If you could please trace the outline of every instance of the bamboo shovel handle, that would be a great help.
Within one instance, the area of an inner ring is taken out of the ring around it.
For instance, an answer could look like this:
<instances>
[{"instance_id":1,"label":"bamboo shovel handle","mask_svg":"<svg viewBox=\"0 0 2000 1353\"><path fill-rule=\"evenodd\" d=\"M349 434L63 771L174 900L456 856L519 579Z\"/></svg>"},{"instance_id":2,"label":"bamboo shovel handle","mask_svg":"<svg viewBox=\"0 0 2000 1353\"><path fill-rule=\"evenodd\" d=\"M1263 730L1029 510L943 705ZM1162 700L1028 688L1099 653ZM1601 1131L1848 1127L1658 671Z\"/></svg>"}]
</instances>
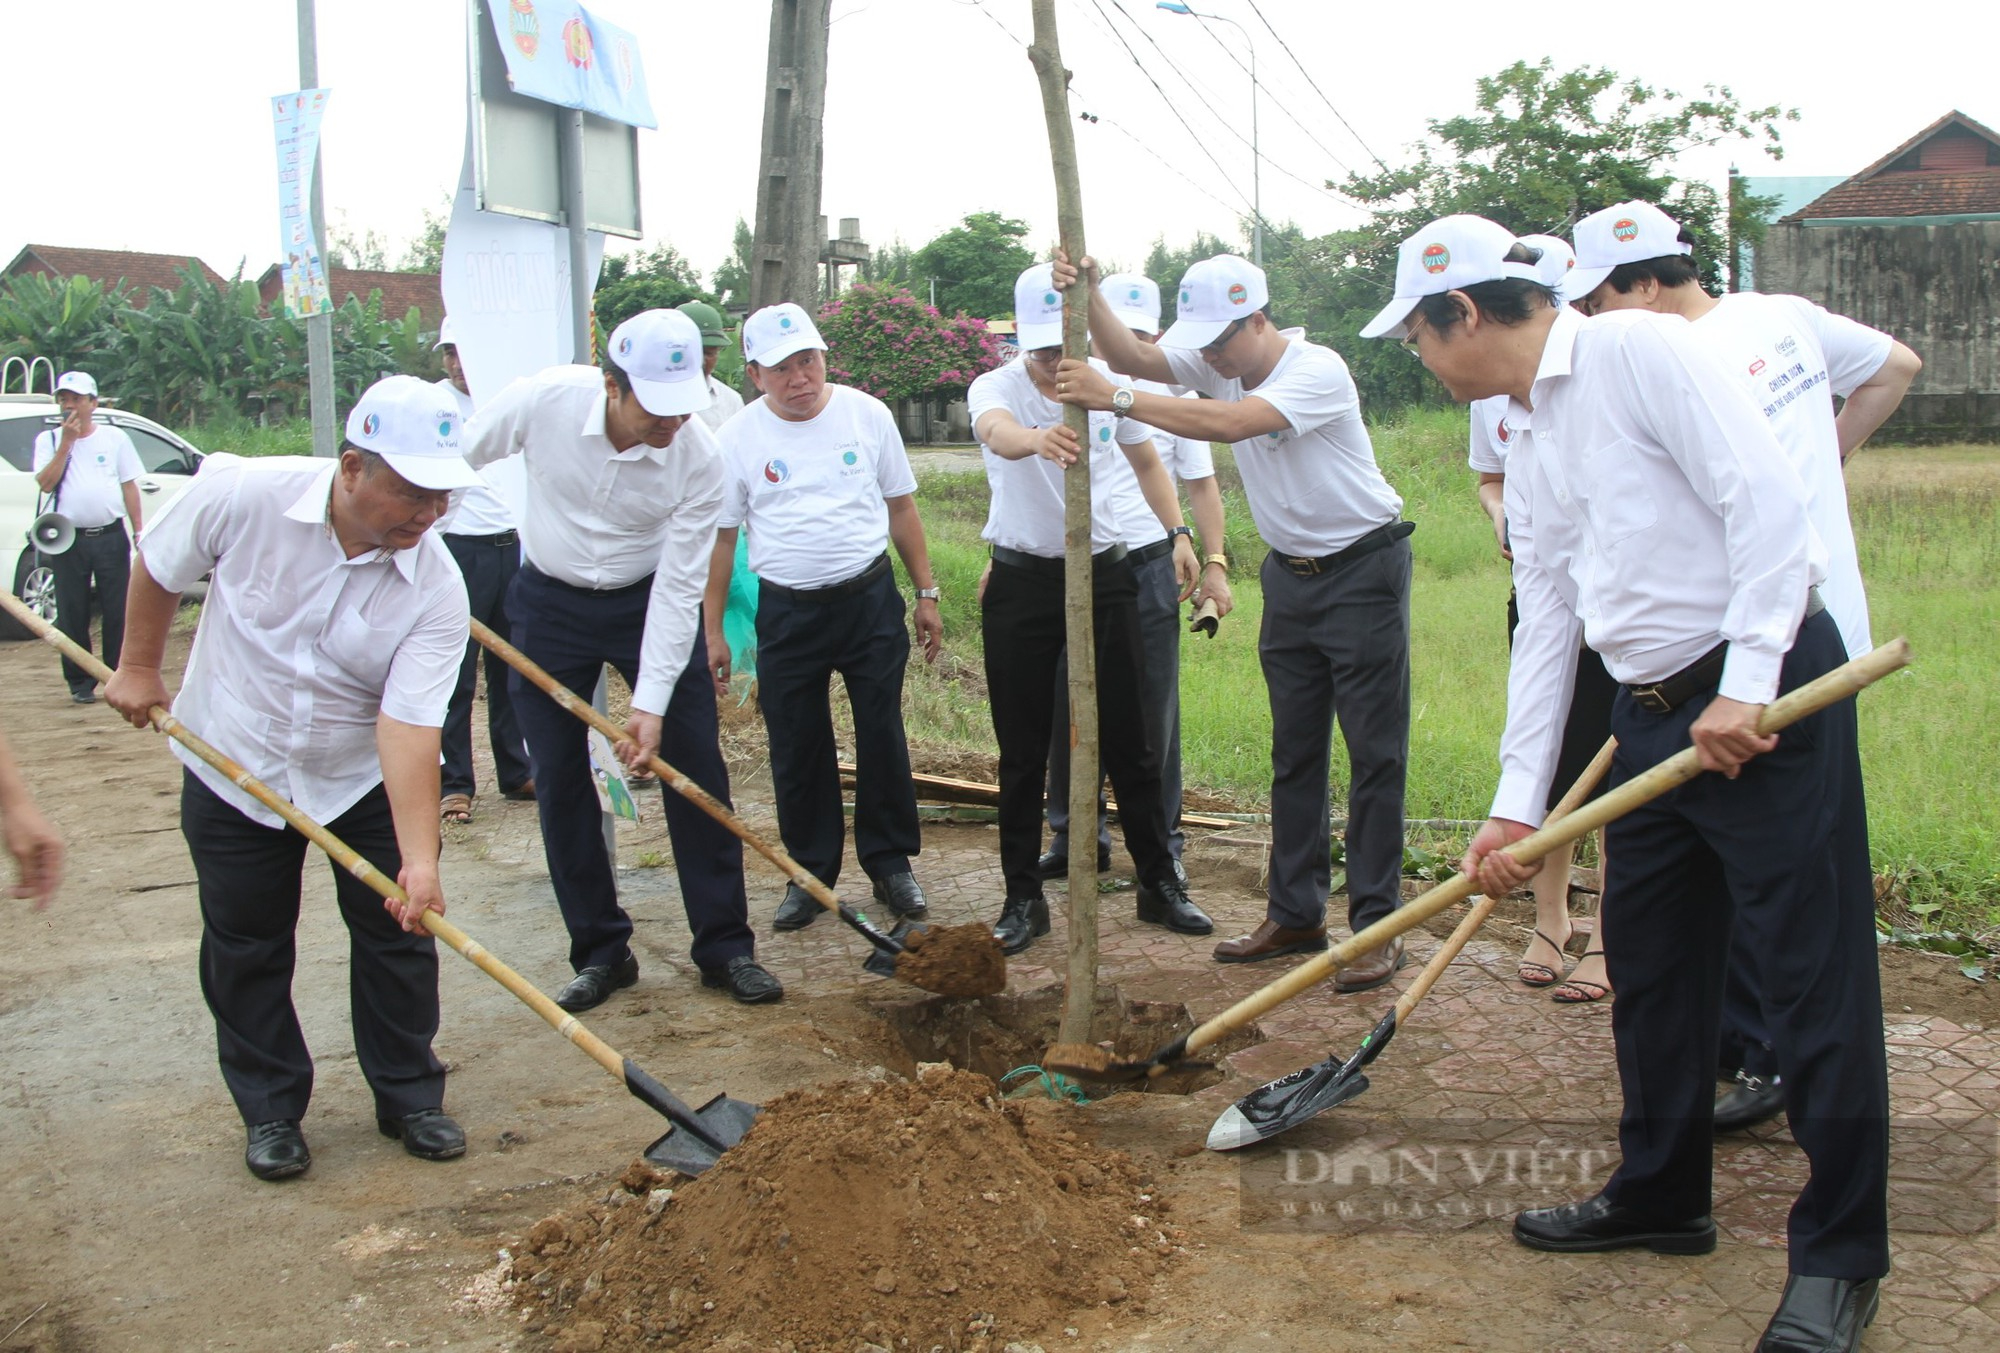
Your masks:
<instances>
[{"instance_id":1,"label":"bamboo shovel handle","mask_svg":"<svg viewBox=\"0 0 2000 1353\"><path fill-rule=\"evenodd\" d=\"M766 842L737 815L656 754L648 759L655 774L784 872L790 881L805 891L825 909L838 913L840 902L826 885L791 859L785 851ZM477 619L470 621L472 636L565 709L616 743L633 741L629 733L577 695Z\"/></svg>"},{"instance_id":2,"label":"bamboo shovel handle","mask_svg":"<svg viewBox=\"0 0 2000 1353\"><path fill-rule=\"evenodd\" d=\"M1462 874L1437 886L1356 935L1309 960L1195 1029L1184 1042L1188 1054L1209 1045L1325 979L1340 967L1471 896L1477 887L1470 876ZM1702 773L1696 749L1690 746L1554 824L1548 824L1507 848L1518 863L1532 863L1556 847L1579 838ZM1882 677L1910 663L1908 642L1900 637L1767 704L1759 723L1759 732L1770 734L1855 694Z\"/></svg>"},{"instance_id":3,"label":"bamboo shovel handle","mask_svg":"<svg viewBox=\"0 0 2000 1353\"><path fill-rule=\"evenodd\" d=\"M148 715L155 729L183 744L245 792L265 804L359 880L383 896L405 904L409 900L403 889L331 832L251 775L249 771L185 727L167 708L155 704ZM622 1082L625 1075L623 1057L498 958L437 912L426 911L420 920L425 929L487 973ZM100 681L109 681L113 672L8 594L0 593L0 605L28 628Z\"/></svg>"},{"instance_id":4,"label":"bamboo shovel handle","mask_svg":"<svg viewBox=\"0 0 2000 1353\"><path fill-rule=\"evenodd\" d=\"M1404 1021L1496 908L1499 898L1481 897L1395 1005L1396 1023ZM1615 738L1608 738L1574 783L1548 815L1546 822L1553 823L1567 816L1579 806L1609 769L1617 746Z\"/></svg>"}]
</instances>

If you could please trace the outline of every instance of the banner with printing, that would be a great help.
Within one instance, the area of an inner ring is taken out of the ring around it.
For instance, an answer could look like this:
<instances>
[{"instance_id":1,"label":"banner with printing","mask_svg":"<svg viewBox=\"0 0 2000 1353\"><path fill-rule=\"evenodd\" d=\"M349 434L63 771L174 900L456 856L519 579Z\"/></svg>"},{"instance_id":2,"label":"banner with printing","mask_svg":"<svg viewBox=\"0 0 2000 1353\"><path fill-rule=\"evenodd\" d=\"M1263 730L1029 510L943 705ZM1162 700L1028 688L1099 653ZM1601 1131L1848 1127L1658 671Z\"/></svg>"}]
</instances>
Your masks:
<instances>
[{"instance_id":1,"label":"banner with printing","mask_svg":"<svg viewBox=\"0 0 2000 1353\"><path fill-rule=\"evenodd\" d=\"M629 32L593 14L572 0L486 0L506 63L510 83L516 93L560 106L581 109L614 122L657 129L636 38Z\"/></svg>"},{"instance_id":2,"label":"banner with printing","mask_svg":"<svg viewBox=\"0 0 2000 1353\"><path fill-rule=\"evenodd\" d=\"M319 142L322 114L331 90L321 88L282 94L271 99L276 138L281 235L280 265L282 270L284 302L289 313L297 318L318 314L331 309L329 286L317 245L317 227L311 213L311 188Z\"/></svg>"}]
</instances>

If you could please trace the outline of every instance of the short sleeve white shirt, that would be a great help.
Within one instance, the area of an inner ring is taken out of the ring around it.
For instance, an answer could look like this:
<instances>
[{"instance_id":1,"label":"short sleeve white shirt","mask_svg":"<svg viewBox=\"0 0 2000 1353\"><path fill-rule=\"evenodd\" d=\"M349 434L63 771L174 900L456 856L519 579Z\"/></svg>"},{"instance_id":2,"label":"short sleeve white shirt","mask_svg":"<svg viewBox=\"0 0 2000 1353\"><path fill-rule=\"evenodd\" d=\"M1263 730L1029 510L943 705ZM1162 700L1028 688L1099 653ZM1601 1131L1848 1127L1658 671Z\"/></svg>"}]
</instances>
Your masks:
<instances>
[{"instance_id":1,"label":"short sleeve white shirt","mask_svg":"<svg viewBox=\"0 0 2000 1353\"><path fill-rule=\"evenodd\" d=\"M434 531L408 549L346 557L329 524L330 495L339 462L307 457L242 458L222 453L208 457L199 476L149 524L139 551L150 575L170 592L180 593L205 573L213 573L182 686L172 709L187 726L318 821L336 819L383 779L375 728L379 713L412 725L441 727L468 640L468 596L456 565ZM258 823L279 828L284 821L176 742L172 750L216 794Z\"/></svg>"},{"instance_id":2,"label":"short sleeve white shirt","mask_svg":"<svg viewBox=\"0 0 2000 1353\"><path fill-rule=\"evenodd\" d=\"M1240 401L1251 395L1265 400L1286 419L1287 426L1269 434L1234 442L1233 447L1252 515L1262 539L1281 554L1315 558L1342 550L1370 531L1399 518L1403 502L1381 474L1361 414L1358 392L1344 361L1333 350L1306 340L1302 329L1283 330L1288 349L1261 385L1247 389L1239 379L1220 377L1195 350L1163 348L1177 383L1219 400Z\"/></svg>"},{"instance_id":3,"label":"short sleeve white shirt","mask_svg":"<svg viewBox=\"0 0 2000 1353\"><path fill-rule=\"evenodd\" d=\"M712 375L705 378L711 397L709 405L695 414L712 433L718 433L723 426L745 407L745 401L737 390L717 380Z\"/></svg>"},{"instance_id":4,"label":"short sleeve white shirt","mask_svg":"<svg viewBox=\"0 0 2000 1353\"><path fill-rule=\"evenodd\" d=\"M1047 558L1064 557L1065 489L1063 469L1038 455L1011 461L983 448L992 501L983 538L996 545ZM1059 425L1064 419L1064 406L1042 395L1034 386L1024 355L975 379L968 393L968 413L975 429L987 411L1004 410L1023 428L1036 429ZM1111 460L1125 461L1121 447L1147 441L1152 429L1106 411L1089 414L1090 463L1094 489L1109 482ZM1092 494L1092 550L1097 553L1123 541L1112 494L1099 491ZM1092 365L1109 376L1108 368L1093 358Z\"/></svg>"},{"instance_id":5,"label":"short sleeve white shirt","mask_svg":"<svg viewBox=\"0 0 2000 1353\"><path fill-rule=\"evenodd\" d=\"M1138 549L1166 540L1168 532L1144 497L1136 473L1122 456L1107 462L1103 490L1113 494L1122 538L1129 548ZM1171 482L1214 477L1212 450L1206 442L1179 436L1142 423ZM1148 380L1132 380L1131 385L1137 391L1177 397L1176 388ZM1185 398L1197 398L1190 391Z\"/></svg>"},{"instance_id":6,"label":"short sleeve white shirt","mask_svg":"<svg viewBox=\"0 0 2000 1353\"><path fill-rule=\"evenodd\" d=\"M482 482L454 493L450 511L435 526L439 534L475 536L496 535L516 528L516 517L495 477L502 467L493 464L477 472ZM471 395L458 389L448 378L432 383L442 392L454 399L460 414L461 427L469 427L474 416L475 402Z\"/></svg>"},{"instance_id":7,"label":"short sleeve white shirt","mask_svg":"<svg viewBox=\"0 0 2000 1353\"><path fill-rule=\"evenodd\" d=\"M752 402L718 434L727 474L718 528L748 527L749 568L761 578L785 587L805 589L829 586L859 575L886 551L889 542L887 500L915 493L915 478L891 411L880 401L852 387L829 385L826 405L811 420L791 421L778 416L763 397Z\"/></svg>"},{"instance_id":8,"label":"short sleeve white shirt","mask_svg":"<svg viewBox=\"0 0 2000 1353\"><path fill-rule=\"evenodd\" d=\"M1503 394L1474 401L1469 405L1470 421L1468 466L1477 472L1504 475L1506 455L1516 435L1507 417L1509 398Z\"/></svg>"},{"instance_id":9,"label":"short sleeve white shirt","mask_svg":"<svg viewBox=\"0 0 2000 1353\"><path fill-rule=\"evenodd\" d=\"M97 421L90 436L77 439L71 445L69 463L56 491L57 510L81 530L109 525L124 516L122 485L137 479L145 472L127 432L110 424ZM37 473L53 461L59 441L60 429L51 429L39 435L34 446L33 468Z\"/></svg>"},{"instance_id":10,"label":"short sleeve white shirt","mask_svg":"<svg viewBox=\"0 0 2000 1353\"><path fill-rule=\"evenodd\" d=\"M1807 489L1812 522L1827 550L1827 575L1821 589L1826 606L1835 618L1850 658L1872 650L1866 598L1849 513L1832 396L1845 398L1880 369L1893 347L1890 336L1795 296L1736 293L1724 296L1695 323L1696 334L1719 345L1727 361L1737 370Z\"/></svg>"}]
</instances>

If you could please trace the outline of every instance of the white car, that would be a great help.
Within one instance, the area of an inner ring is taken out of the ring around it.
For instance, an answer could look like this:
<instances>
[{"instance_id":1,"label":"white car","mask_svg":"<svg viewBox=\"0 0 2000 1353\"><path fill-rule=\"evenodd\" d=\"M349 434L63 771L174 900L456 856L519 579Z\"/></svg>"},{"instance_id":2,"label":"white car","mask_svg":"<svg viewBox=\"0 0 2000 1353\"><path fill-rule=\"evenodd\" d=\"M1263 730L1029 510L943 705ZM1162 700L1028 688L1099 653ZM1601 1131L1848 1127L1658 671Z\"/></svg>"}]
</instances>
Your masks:
<instances>
[{"instance_id":1,"label":"white car","mask_svg":"<svg viewBox=\"0 0 2000 1353\"><path fill-rule=\"evenodd\" d=\"M42 432L60 425L61 415L52 394L0 394L0 574L9 580L14 594L51 623L56 617L53 578L46 558L30 546L29 531L43 501L31 472L34 442ZM203 454L182 438L146 418L99 403L94 415L98 421L123 429L131 439L145 472L138 481L143 518L148 520L183 491L202 463ZM8 614L0 611L0 638L29 638L25 629Z\"/></svg>"}]
</instances>

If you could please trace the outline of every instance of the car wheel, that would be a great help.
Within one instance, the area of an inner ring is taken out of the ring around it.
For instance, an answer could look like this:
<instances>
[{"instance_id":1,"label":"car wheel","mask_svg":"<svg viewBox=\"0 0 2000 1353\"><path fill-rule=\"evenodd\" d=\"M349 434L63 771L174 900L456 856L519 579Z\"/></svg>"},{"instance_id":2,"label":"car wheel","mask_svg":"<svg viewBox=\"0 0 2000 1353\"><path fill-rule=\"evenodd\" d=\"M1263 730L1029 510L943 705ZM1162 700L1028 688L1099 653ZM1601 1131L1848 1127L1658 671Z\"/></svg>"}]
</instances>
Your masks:
<instances>
[{"instance_id":1,"label":"car wheel","mask_svg":"<svg viewBox=\"0 0 2000 1353\"><path fill-rule=\"evenodd\" d=\"M51 624L56 623L57 615L53 570L45 559L38 558L33 549L21 553L16 570L13 589L15 596L37 615ZM8 638L25 639L36 637L24 626L10 615L0 613L0 635Z\"/></svg>"}]
</instances>

